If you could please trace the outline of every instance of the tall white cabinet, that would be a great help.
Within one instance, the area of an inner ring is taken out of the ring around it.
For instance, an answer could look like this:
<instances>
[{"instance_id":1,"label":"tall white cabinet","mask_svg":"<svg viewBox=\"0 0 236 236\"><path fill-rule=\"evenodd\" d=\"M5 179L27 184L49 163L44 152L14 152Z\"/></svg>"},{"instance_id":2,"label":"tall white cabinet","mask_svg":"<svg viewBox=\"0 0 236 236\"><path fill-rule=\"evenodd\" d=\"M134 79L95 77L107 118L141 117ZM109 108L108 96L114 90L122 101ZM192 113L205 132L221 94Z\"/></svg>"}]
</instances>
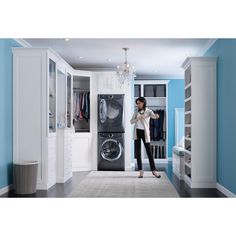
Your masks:
<instances>
[{"instance_id":1,"label":"tall white cabinet","mask_svg":"<svg viewBox=\"0 0 236 236\"><path fill-rule=\"evenodd\" d=\"M62 96L66 97L67 91L63 89L66 88L66 77L67 71L71 70L70 66L63 61L58 55L51 50L46 48L14 48L13 51L13 162L34 161L39 161L38 172L37 189L47 189L54 185L57 181L59 173L58 170L63 164L65 156L59 156L60 150L58 144L61 135L65 137L64 133L58 136L57 127L64 128L68 128L62 125L67 123L67 116L66 114L67 106L66 102L61 103L59 100ZM66 142L62 141L63 149ZM69 168L68 172L72 172Z\"/></svg>"},{"instance_id":2,"label":"tall white cabinet","mask_svg":"<svg viewBox=\"0 0 236 236\"><path fill-rule=\"evenodd\" d=\"M185 71L185 170L184 181L192 188L214 188L216 185L216 146L217 138L216 127L217 123L216 116L217 118L216 99L216 67L217 59L210 57L194 57L186 59L182 66Z\"/></svg>"}]
</instances>

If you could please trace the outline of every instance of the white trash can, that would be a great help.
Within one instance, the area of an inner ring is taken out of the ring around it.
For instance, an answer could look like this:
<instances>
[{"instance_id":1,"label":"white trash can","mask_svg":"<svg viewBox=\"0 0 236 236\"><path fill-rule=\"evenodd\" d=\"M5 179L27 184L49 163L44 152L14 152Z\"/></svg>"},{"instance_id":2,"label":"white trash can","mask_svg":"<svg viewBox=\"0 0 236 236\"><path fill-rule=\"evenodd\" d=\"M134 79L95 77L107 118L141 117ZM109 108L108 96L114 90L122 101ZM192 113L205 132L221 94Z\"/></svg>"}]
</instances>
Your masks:
<instances>
[{"instance_id":1,"label":"white trash can","mask_svg":"<svg viewBox=\"0 0 236 236\"><path fill-rule=\"evenodd\" d=\"M38 161L23 161L25 162L14 163L14 169L13 184L15 191L16 194L32 194L36 192L37 181Z\"/></svg>"}]
</instances>

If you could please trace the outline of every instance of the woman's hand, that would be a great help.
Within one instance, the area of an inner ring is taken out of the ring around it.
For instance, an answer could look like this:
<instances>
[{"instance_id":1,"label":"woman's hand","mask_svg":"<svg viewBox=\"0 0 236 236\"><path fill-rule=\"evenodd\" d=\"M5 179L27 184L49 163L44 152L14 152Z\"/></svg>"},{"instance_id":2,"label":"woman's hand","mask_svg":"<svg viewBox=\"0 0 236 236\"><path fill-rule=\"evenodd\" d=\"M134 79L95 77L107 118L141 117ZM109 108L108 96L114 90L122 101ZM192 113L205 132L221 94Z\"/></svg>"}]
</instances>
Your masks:
<instances>
[{"instance_id":1,"label":"woman's hand","mask_svg":"<svg viewBox=\"0 0 236 236\"><path fill-rule=\"evenodd\" d=\"M159 119L160 115L159 117L159 114L156 114L156 119Z\"/></svg>"},{"instance_id":2,"label":"woman's hand","mask_svg":"<svg viewBox=\"0 0 236 236\"><path fill-rule=\"evenodd\" d=\"M140 115L136 117L138 118L136 119L140 120L145 119L145 116L144 115Z\"/></svg>"}]
</instances>

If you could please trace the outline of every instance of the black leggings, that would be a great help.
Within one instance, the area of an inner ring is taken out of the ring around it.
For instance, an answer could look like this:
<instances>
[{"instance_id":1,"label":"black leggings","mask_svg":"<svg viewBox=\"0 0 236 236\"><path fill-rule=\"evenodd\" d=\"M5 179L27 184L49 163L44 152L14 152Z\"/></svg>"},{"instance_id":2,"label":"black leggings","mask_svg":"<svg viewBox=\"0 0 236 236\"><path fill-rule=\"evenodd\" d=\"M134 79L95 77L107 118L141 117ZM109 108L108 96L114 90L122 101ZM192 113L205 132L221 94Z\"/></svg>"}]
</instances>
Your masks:
<instances>
[{"instance_id":1,"label":"black leggings","mask_svg":"<svg viewBox=\"0 0 236 236\"><path fill-rule=\"evenodd\" d=\"M138 169L139 171L142 170L141 150L141 140L142 138L148 157L151 171L157 170L156 169L153 156L151 152L151 150L150 143L146 143L145 141L145 137L144 130L138 129L136 129L137 135L137 140L135 140L135 158L137 159Z\"/></svg>"}]
</instances>

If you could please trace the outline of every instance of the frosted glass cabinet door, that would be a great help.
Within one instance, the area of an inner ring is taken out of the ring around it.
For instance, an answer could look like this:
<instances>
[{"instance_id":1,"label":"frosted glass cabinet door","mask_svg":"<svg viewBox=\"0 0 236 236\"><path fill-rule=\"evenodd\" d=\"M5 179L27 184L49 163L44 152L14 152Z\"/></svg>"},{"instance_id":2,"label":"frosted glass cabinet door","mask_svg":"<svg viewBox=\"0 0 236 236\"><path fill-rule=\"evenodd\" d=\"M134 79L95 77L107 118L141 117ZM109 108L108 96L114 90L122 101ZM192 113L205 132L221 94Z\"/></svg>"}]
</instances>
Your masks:
<instances>
[{"instance_id":1,"label":"frosted glass cabinet door","mask_svg":"<svg viewBox=\"0 0 236 236\"><path fill-rule=\"evenodd\" d=\"M61 71L58 68L57 73L57 128L65 128L66 126L66 106L67 108L66 99L66 74Z\"/></svg>"},{"instance_id":2,"label":"frosted glass cabinet door","mask_svg":"<svg viewBox=\"0 0 236 236\"><path fill-rule=\"evenodd\" d=\"M72 99L71 94L72 96L71 92L72 86L71 88L72 84L72 78L71 74L67 73L67 128L71 128L71 121L72 109L71 104L72 106Z\"/></svg>"},{"instance_id":3,"label":"frosted glass cabinet door","mask_svg":"<svg viewBox=\"0 0 236 236\"><path fill-rule=\"evenodd\" d=\"M49 132L52 133L56 132L56 95L56 64L53 60L49 59L49 115Z\"/></svg>"}]
</instances>

